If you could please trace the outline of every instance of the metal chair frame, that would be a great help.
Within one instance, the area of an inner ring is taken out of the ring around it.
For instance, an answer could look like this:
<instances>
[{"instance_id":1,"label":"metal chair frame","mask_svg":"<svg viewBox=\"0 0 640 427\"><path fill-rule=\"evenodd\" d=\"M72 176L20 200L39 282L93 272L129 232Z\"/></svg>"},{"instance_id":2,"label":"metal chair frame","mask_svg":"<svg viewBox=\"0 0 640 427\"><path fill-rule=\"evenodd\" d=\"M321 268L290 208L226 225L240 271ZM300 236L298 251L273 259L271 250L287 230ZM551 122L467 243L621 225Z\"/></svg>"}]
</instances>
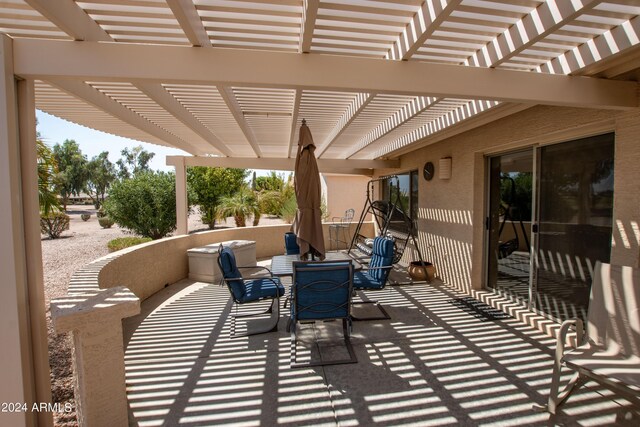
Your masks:
<instances>
[{"instance_id":1,"label":"metal chair frame","mask_svg":"<svg viewBox=\"0 0 640 427\"><path fill-rule=\"evenodd\" d=\"M264 279L270 280L277 288L282 286L279 278L273 276L271 272L267 267L259 266L242 266L244 267L234 266L239 270L245 269L258 270L265 270L270 274L267 276L257 276L250 279L243 277L233 277L229 278L225 277L221 259L223 248L221 244L218 249L218 257L217 262L222 275L221 284L226 284L231 295L232 300L234 304L235 314L232 314L230 334L231 338L236 338L257 335L272 332L277 332L277 327L279 320L279 292L274 296L266 296L258 298L254 300L241 302L234 293L230 282L241 280L245 287L255 280ZM266 327L251 333L236 334L236 319L260 316L265 314L270 314L271 320ZM238 306L266 300L267 299L272 299L271 303L267 309L258 313L238 314ZM275 316L272 315L275 310Z\"/></svg>"},{"instance_id":2,"label":"metal chair frame","mask_svg":"<svg viewBox=\"0 0 640 427\"><path fill-rule=\"evenodd\" d=\"M334 250L333 246L335 242L335 250L340 250L340 243L344 243L346 249L351 242L350 235L350 226L353 221L355 214L355 209L351 208L346 210L344 216L340 217L333 217L331 221L335 224L329 225L329 235L330 249ZM340 235L342 232L342 239Z\"/></svg>"},{"instance_id":3,"label":"metal chair frame","mask_svg":"<svg viewBox=\"0 0 640 427\"><path fill-rule=\"evenodd\" d=\"M291 368L296 368L331 365L357 363L357 359L350 338L352 327L352 320L350 312L352 289L353 267L350 261L302 261L293 263L293 277L291 293L291 309L292 313L290 326L291 330ZM304 363L298 362L297 353L297 322L330 321L333 320L342 320L344 342L350 358L328 361L323 361ZM310 305L304 306L299 305L299 293L310 292L320 296L329 295L346 286L346 301L340 304L325 300L321 298ZM304 272L315 273L346 270L348 281L335 281L325 278L302 284L298 281L299 273ZM335 311L342 311L346 314L341 316L329 315L327 314Z\"/></svg>"}]
</instances>

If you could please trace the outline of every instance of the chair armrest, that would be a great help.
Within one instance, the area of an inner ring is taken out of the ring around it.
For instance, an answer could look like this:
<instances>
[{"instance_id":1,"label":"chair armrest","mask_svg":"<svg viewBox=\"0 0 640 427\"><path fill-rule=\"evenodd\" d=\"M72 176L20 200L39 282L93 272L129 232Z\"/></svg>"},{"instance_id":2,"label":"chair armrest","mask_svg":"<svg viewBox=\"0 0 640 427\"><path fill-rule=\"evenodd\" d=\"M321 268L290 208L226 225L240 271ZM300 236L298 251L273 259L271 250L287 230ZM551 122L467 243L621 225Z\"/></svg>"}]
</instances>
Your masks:
<instances>
[{"instance_id":1,"label":"chair armrest","mask_svg":"<svg viewBox=\"0 0 640 427\"><path fill-rule=\"evenodd\" d=\"M226 281L241 280L250 280L260 278L274 278L273 274L272 274L271 270L266 267L262 266L244 266L240 267L235 267L239 270L242 269L265 270L270 274L267 276L257 276L247 277L243 276L230 278L224 278L223 276L222 280Z\"/></svg>"},{"instance_id":2,"label":"chair armrest","mask_svg":"<svg viewBox=\"0 0 640 427\"><path fill-rule=\"evenodd\" d=\"M276 286L279 280L276 276L274 276L269 268L262 266L243 266L241 267L236 267L239 269L246 269L265 270L270 274L266 275L259 275L248 277L243 277L242 279L245 283L253 280L260 279L267 279L271 281Z\"/></svg>"},{"instance_id":3,"label":"chair armrest","mask_svg":"<svg viewBox=\"0 0 640 427\"><path fill-rule=\"evenodd\" d=\"M393 265L388 266L372 267L370 267L362 270L380 270L389 269L393 268Z\"/></svg>"},{"instance_id":4,"label":"chair armrest","mask_svg":"<svg viewBox=\"0 0 640 427\"><path fill-rule=\"evenodd\" d=\"M255 266L248 266L236 267L239 269L251 269L262 270L266 270L269 274L270 276L274 276L273 275L270 269L266 267L262 266L257 266L257 265Z\"/></svg>"},{"instance_id":5,"label":"chair armrest","mask_svg":"<svg viewBox=\"0 0 640 427\"><path fill-rule=\"evenodd\" d=\"M570 331L572 327L575 327L576 333L576 346L582 345L583 337L583 324L582 319L570 319L563 322L558 333L556 348L556 353L555 357L557 363L560 363L565 351L566 340L567 336Z\"/></svg>"}]
</instances>

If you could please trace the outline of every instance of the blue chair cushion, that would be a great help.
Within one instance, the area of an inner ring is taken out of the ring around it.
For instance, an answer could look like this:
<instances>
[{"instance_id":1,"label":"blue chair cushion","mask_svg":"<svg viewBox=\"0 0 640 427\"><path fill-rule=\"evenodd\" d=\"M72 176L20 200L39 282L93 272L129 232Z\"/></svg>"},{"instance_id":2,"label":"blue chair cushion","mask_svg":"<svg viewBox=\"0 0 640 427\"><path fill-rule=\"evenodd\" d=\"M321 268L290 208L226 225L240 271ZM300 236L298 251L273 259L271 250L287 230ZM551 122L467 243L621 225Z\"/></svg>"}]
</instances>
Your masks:
<instances>
[{"instance_id":1,"label":"blue chair cushion","mask_svg":"<svg viewBox=\"0 0 640 427\"><path fill-rule=\"evenodd\" d=\"M230 247L223 247L222 251L219 252L218 263L222 274L225 279L230 279L243 277L237 267L235 256ZM245 298L245 286L243 280L239 279L240 280L227 280L227 283L233 296L236 301L243 301Z\"/></svg>"},{"instance_id":2,"label":"blue chair cushion","mask_svg":"<svg viewBox=\"0 0 640 427\"><path fill-rule=\"evenodd\" d=\"M258 278L245 281L244 285L245 291L243 297L238 301L241 303L256 301L265 298L272 298L281 297L285 292L284 287L278 278Z\"/></svg>"},{"instance_id":3,"label":"blue chair cushion","mask_svg":"<svg viewBox=\"0 0 640 427\"><path fill-rule=\"evenodd\" d=\"M300 254L300 248L298 244L297 243L297 236L295 233L291 232L287 232L286 234L285 232L285 247L286 255L293 255Z\"/></svg>"},{"instance_id":4,"label":"blue chair cushion","mask_svg":"<svg viewBox=\"0 0 640 427\"><path fill-rule=\"evenodd\" d=\"M357 290L362 289L380 289L384 288L386 280L380 280L372 276L369 271L355 271L353 279L353 288ZM380 271L379 269L374 271Z\"/></svg>"},{"instance_id":5,"label":"blue chair cushion","mask_svg":"<svg viewBox=\"0 0 640 427\"><path fill-rule=\"evenodd\" d=\"M375 238L373 244L372 255L369 266L372 267L387 267L393 265L394 251L394 241L380 236ZM375 280L385 282L389 272L389 269L375 269L369 271L369 275Z\"/></svg>"}]
</instances>

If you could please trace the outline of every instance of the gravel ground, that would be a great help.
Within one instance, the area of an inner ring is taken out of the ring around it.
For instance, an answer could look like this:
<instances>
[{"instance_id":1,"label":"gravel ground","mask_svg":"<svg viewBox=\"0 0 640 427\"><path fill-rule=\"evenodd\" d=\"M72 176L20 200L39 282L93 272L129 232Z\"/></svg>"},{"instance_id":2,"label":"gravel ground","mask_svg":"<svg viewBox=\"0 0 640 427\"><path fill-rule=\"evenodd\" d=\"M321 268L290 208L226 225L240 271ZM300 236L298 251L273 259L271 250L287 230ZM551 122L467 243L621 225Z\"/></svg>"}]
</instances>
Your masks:
<instances>
[{"instance_id":1,"label":"gravel ground","mask_svg":"<svg viewBox=\"0 0 640 427\"><path fill-rule=\"evenodd\" d=\"M74 206L67 206L67 213L70 217L70 229L62 234L61 238L52 240L43 235L42 245L48 330L53 402L60 403L62 407L69 402L75 409L75 402L73 388L73 370L71 360L71 334L56 334L53 330L50 318L49 302L66 294L69 281L74 272L96 259L108 254L107 242L118 237L130 235L115 225L109 229L101 229L92 206ZM75 410L69 413L54 413L54 425L59 426L77 426ZM203 224L196 213L189 216L189 232L208 230L208 226ZM260 225L283 223L280 219L270 218L262 216ZM230 218L221 223L220 227L234 227L234 221ZM90 219L85 222L79 217L83 213L91 213Z\"/></svg>"}]
</instances>

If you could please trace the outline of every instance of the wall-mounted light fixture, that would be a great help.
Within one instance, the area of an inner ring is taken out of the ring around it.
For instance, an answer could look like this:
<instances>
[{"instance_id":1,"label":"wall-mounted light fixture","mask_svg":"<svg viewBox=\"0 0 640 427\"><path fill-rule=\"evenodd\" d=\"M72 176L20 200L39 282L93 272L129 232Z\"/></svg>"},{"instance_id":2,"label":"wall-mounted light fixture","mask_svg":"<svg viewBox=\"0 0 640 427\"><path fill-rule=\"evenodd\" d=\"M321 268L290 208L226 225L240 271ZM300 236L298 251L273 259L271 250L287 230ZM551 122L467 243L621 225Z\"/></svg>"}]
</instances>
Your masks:
<instances>
[{"instance_id":1,"label":"wall-mounted light fixture","mask_svg":"<svg viewBox=\"0 0 640 427\"><path fill-rule=\"evenodd\" d=\"M439 178L442 179L449 179L451 178L452 170L452 158L450 157L444 157L446 158L441 158L439 161Z\"/></svg>"}]
</instances>

